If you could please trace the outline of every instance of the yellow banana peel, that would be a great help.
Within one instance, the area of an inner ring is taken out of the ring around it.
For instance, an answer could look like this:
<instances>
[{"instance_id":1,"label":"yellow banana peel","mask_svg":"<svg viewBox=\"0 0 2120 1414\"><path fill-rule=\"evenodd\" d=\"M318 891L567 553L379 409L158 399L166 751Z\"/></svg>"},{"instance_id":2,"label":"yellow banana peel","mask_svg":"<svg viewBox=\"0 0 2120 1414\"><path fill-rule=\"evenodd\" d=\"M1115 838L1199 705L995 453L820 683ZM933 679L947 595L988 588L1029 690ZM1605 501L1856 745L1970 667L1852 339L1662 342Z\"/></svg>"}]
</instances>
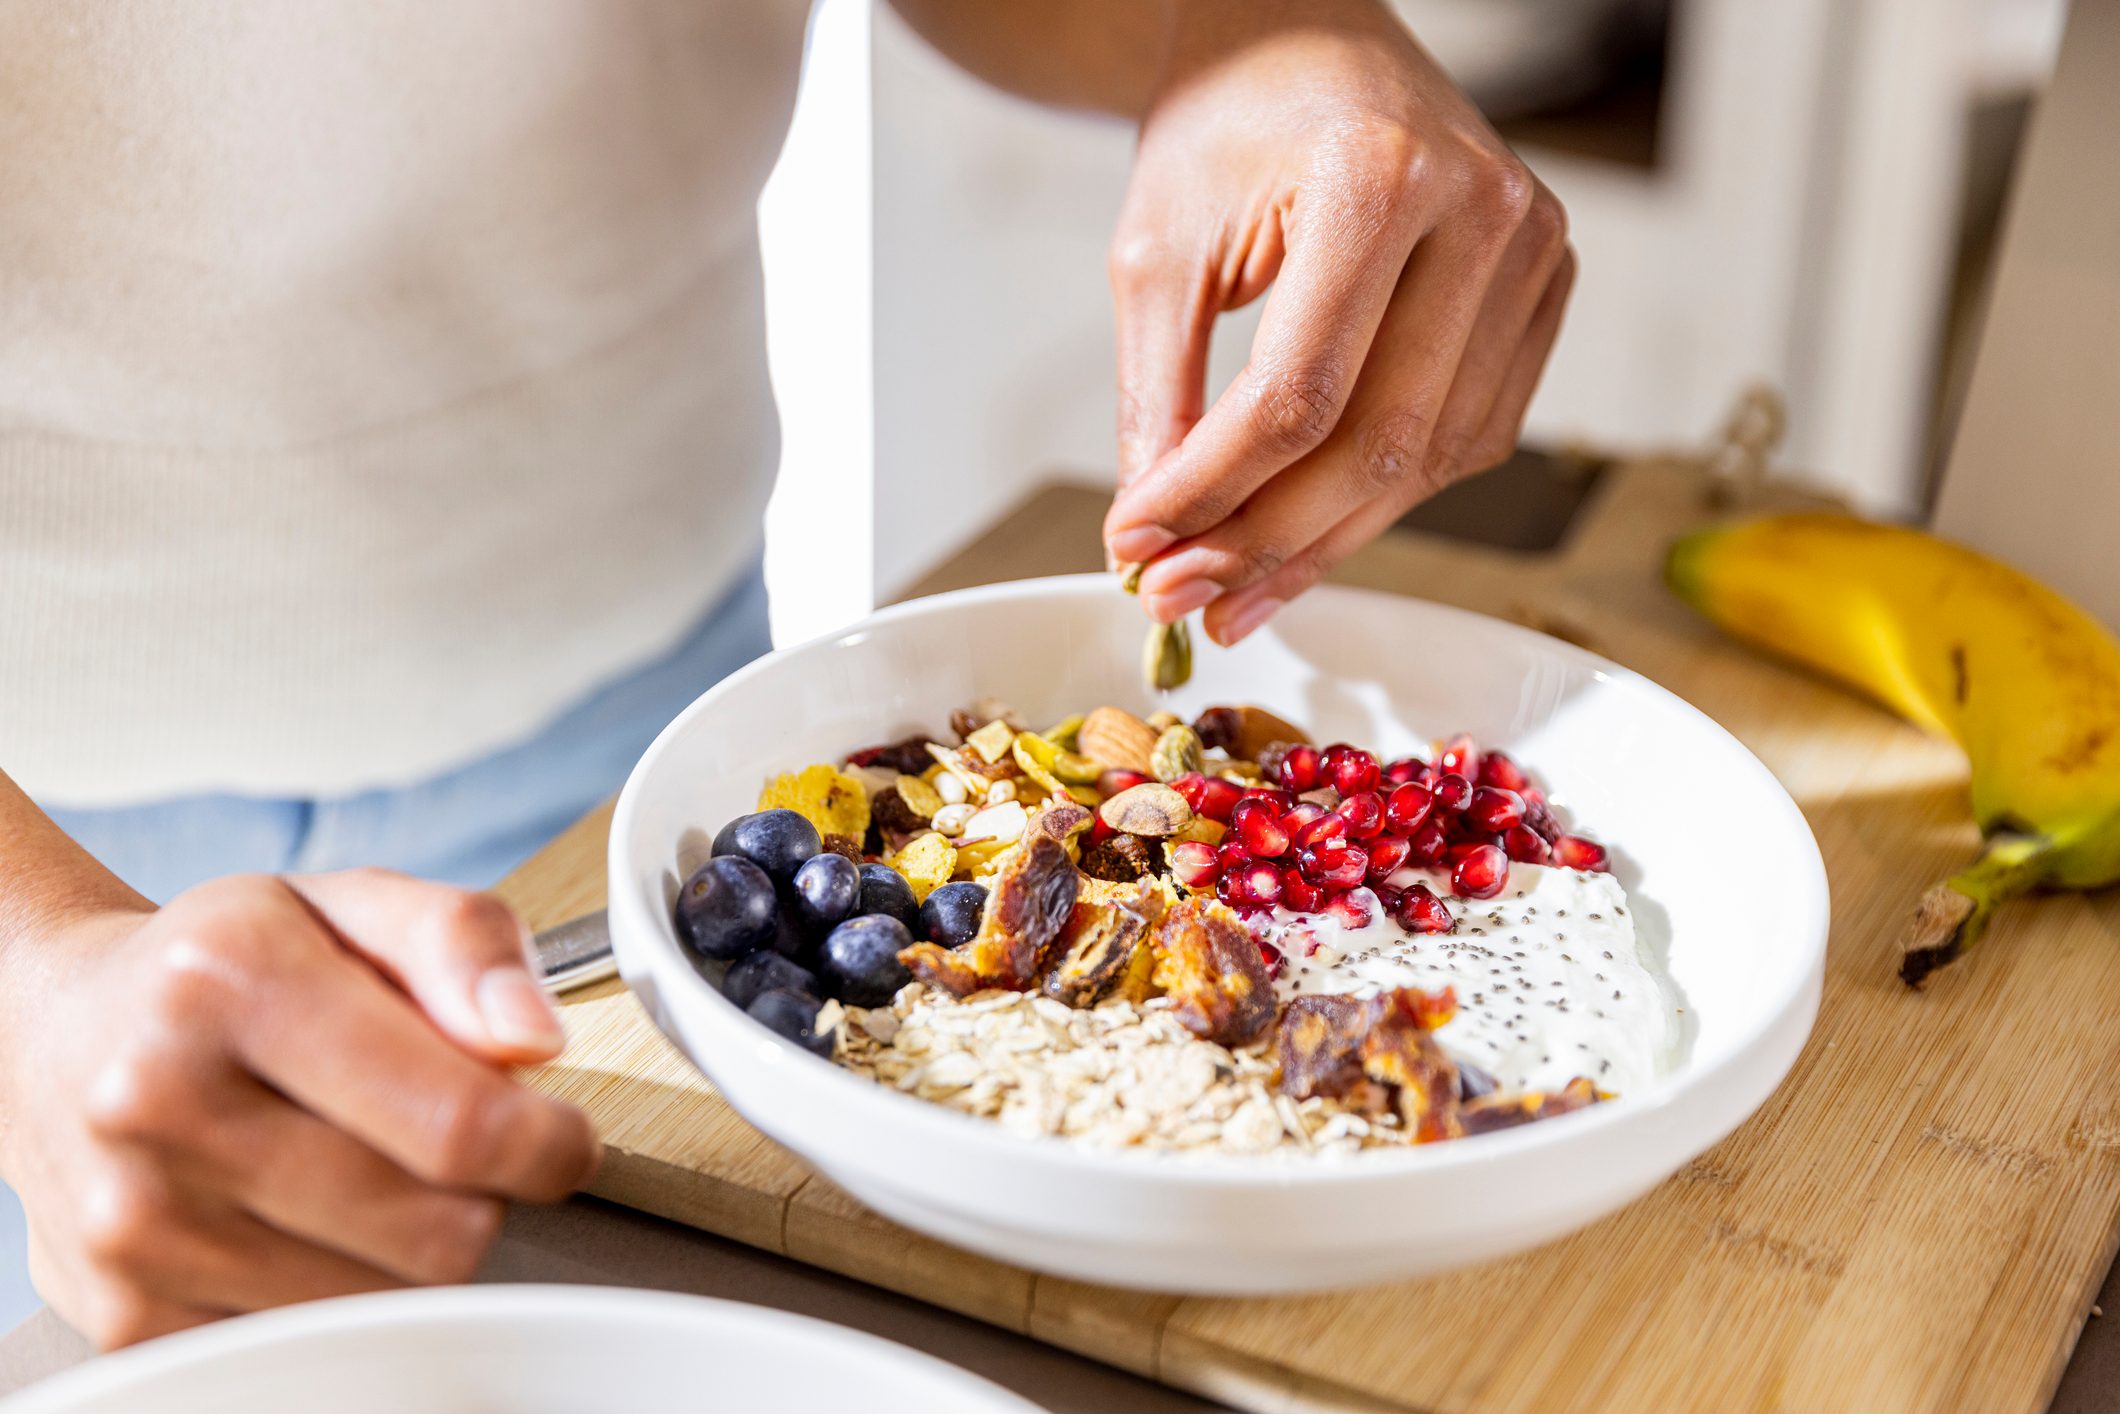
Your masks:
<instances>
[{"instance_id":1,"label":"yellow banana peel","mask_svg":"<svg viewBox=\"0 0 2120 1414\"><path fill-rule=\"evenodd\" d=\"M1832 514L1808 513L1764 517L1686 535L1670 550L1665 576L1679 596L1729 633L1858 688L1915 723L1957 740L1969 758L1973 812L1987 842L1976 862L1924 894L1902 944L1901 975L1912 986L1976 942L2001 902L2036 888L2092 889L2120 881L2120 639L2067 599L2014 569L1924 532Z\"/></svg>"}]
</instances>

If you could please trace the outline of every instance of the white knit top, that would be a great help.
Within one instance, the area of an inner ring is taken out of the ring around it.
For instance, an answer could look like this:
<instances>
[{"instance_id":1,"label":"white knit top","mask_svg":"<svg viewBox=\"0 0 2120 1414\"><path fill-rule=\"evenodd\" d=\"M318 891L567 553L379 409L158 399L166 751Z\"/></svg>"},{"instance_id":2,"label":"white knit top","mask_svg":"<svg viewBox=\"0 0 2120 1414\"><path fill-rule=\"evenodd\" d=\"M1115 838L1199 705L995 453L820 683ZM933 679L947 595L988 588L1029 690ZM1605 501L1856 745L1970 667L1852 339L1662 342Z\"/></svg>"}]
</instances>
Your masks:
<instances>
[{"instance_id":1,"label":"white knit top","mask_svg":"<svg viewBox=\"0 0 2120 1414\"><path fill-rule=\"evenodd\" d=\"M0 5L0 626L0 764L38 798L68 806L135 801L200 790L325 795L413 780L525 737L584 691L667 647L721 591L757 540L777 447L764 355L755 202L792 108L807 5L797 0L118 0Z\"/></svg>"}]
</instances>

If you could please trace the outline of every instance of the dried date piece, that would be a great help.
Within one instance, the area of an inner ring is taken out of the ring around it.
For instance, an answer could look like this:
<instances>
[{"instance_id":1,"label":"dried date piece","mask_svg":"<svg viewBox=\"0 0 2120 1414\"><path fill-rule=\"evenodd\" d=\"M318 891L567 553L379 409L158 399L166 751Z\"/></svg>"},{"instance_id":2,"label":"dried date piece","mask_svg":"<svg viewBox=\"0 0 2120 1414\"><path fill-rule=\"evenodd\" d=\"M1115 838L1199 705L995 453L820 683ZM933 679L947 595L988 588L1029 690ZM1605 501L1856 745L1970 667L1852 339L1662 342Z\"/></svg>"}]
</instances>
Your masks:
<instances>
[{"instance_id":1,"label":"dried date piece","mask_svg":"<svg viewBox=\"0 0 2120 1414\"><path fill-rule=\"evenodd\" d=\"M953 950L934 943L919 943L900 952L899 958L919 979L961 997L986 989L1026 990L1043 968L1073 914L1079 885L1078 875L1064 848L1047 834L1029 837L993 882L981 928L971 941Z\"/></svg>"},{"instance_id":2,"label":"dried date piece","mask_svg":"<svg viewBox=\"0 0 2120 1414\"><path fill-rule=\"evenodd\" d=\"M1376 999L1359 999L1338 993L1297 996L1282 1012L1279 1036L1280 1092L1299 1100L1319 1096L1347 1100L1364 1108L1382 1109L1385 1093L1364 1075L1360 1049L1379 1009Z\"/></svg>"},{"instance_id":3,"label":"dried date piece","mask_svg":"<svg viewBox=\"0 0 2120 1414\"><path fill-rule=\"evenodd\" d=\"M1585 1108L1599 1100L1594 1087L1587 1078L1577 1077L1558 1092L1531 1092L1486 1095L1463 1104L1459 1110L1461 1133L1468 1135L1494 1132Z\"/></svg>"},{"instance_id":4,"label":"dried date piece","mask_svg":"<svg viewBox=\"0 0 2120 1414\"><path fill-rule=\"evenodd\" d=\"M1101 904L1078 902L1059 959L1040 981L1041 992L1072 1007L1084 1008L1117 998L1138 1002L1147 996L1154 958L1147 942L1149 915L1124 903Z\"/></svg>"},{"instance_id":5,"label":"dried date piece","mask_svg":"<svg viewBox=\"0 0 2120 1414\"><path fill-rule=\"evenodd\" d=\"M1133 882L1153 872L1154 863L1148 845L1138 837L1121 834L1107 839L1083 852L1080 864L1082 872L1095 878L1117 882Z\"/></svg>"},{"instance_id":6,"label":"dried date piece","mask_svg":"<svg viewBox=\"0 0 2120 1414\"><path fill-rule=\"evenodd\" d=\"M1419 1143L1451 1138L1463 1132L1459 1117L1458 1078L1455 1064L1429 1031L1456 1010L1453 993L1428 994L1406 987L1378 997L1378 1013L1360 1047L1363 1072L1370 1080L1392 1087L1397 1106L1408 1131Z\"/></svg>"},{"instance_id":7,"label":"dried date piece","mask_svg":"<svg viewBox=\"0 0 2120 1414\"><path fill-rule=\"evenodd\" d=\"M1152 983L1174 1001L1174 1017L1197 1036L1229 1046L1241 1046L1257 1039L1274 1021L1275 999L1271 981L1255 941L1240 921L1222 906L1191 898L1173 904L1150 932L1154 956Z\"/></svg>"}]
</instances>

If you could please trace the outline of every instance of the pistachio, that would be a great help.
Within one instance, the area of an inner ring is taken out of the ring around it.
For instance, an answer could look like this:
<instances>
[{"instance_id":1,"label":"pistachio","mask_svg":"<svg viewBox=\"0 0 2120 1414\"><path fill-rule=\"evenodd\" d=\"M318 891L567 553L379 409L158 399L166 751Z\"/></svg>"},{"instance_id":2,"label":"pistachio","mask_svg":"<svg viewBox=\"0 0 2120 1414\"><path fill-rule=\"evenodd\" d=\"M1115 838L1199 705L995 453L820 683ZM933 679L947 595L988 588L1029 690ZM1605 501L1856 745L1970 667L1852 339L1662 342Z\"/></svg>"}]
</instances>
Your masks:
<instances>
[{"instance_id":1,"label":"pistachio","mask_svg":"<svg viewBox=\"0 0 2120 1414\"><path fill-rule=\"evenodd\" d=\"M1078 733L1078 751L1101 770L1119 769L1149 774L1151 754L1157 742L1157 732L1137 717L1121 708L1107 706L1097 708L1086 717Z\"/></svg>"},{"instance_id":2,"label":"pistachio","mask_svg":"<svg viewBox=\"0 0 2120 1414\"><path fill-rule=\"evenodd\" d=\"M1132 562L1118 566L1121 588L1126 594L1138 594L1140 581L1146 567L1146 562Z\"/></svg>"},{"instance_id":3,"label":"pistachio","mask_svg":"<svg viewBox=\"0 0 2120 1414\"><path fill-rule=\"evenodd\" d=\"M1156 780L1167 783L1188 774L1200 771L1203 764L1203 750L1200 738L1192 728L1181 723L1169 726L1163 730L1151 752L1150 773Z\"/></svg>"},{"instance_id":4,"label":"pistachio","mask_svg":"<svg viewBox=\"0 0 2120 1414\"><path fill-rule=\"evenodd\" d=\"M997 762L1009 751L1015 739L1016 731L1005 722L997 718L974 731L965 739L965 745L977 753L980 758L989 764Z\"/></svg>"},{"instance_id":5,"label":"pistachio","mask_svg":"<svg viewBox=\"0 0 2120 1414\"><path fill-rule=\"evenodd\" d=\"M1182 795L1168 785L1148 782L1120 792L1103 803L1099 810L1099 818L1108 826L1122 833L1160 839L1173 835L1184 829L1195 817Z\"/></svg>"},{"instance_id":6,"label":"pistachio","mask_svg":"<svg viewBox=\"0 0 2120 1414\"><path fill-rule=\"evenodd\" d=\"M1147 723L1160 734L1183 722L1183 718L1176 713L1166 710L1160 710L1150 714L1146 719Z\"/></svg>"},{"instance_id":7,"label":"pistachio","mask_svg":"<svg viewBox=\"0 0 2120 1414\"><path fill-rule=\"evenodd\" d=\"M1189 681L1192 673L1192 649L1190 633L1186 621L1181 619L1169 624L1152 625L1145 640L1143 652L1144 679L1153 691L1172 691Z\"/></svg>"}]
</instances>

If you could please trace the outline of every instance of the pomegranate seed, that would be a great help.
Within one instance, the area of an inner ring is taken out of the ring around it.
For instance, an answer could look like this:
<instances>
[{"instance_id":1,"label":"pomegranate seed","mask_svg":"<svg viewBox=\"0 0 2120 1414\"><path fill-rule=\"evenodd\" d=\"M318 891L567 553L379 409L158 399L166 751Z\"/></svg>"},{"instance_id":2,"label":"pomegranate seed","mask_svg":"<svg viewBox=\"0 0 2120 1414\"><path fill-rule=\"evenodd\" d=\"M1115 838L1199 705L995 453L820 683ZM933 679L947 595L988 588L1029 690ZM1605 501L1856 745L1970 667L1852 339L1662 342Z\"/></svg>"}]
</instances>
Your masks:
<instances>
[{"instance_id":1,"label":"pomegranate seed","mask_svg":"<svg viewBox=\"0 0 2120 1414\"><path fill-rule=\"evenodd\" d=\"M1609 856L1604 846L1579 836L1563 834L1553 843L1554 857L1563 867L1591 872L1609 872Z\"/></svg>"},{"instance_id":2,"label":"pomegranate seed","mask_svg":"<svg viewBox=\"0 0 2120 1414\"><path fill-rule=\"evenodd\" d=\"M1512 758L1499 751L1490 751L1480 758L1476 779L1480 784L1521 793L1530 787L1530 780Z\"/></svg>"},{"instance_id":3,"label":"pomegranate seed","mask_svg":"<svg viewBox=\"0 0 2120 1414\"><path fill-rule=\"evenodd\" d=\"M1347 794L1334 811L1346 822L1347 834L1356 839L1369 839L1383 831L1385 817L1383 800L1373 789Z\"/></svg>"},{"instance_id":4,"label":"pomegranate seed","mask_svg":"<svg viewBox=\"0 0 2120 1414\"><path fill-rule=\"evenodd\" d=\"M1380 909L1386 917L1395 917L1402 905L1405 891L1395 886L1378 881L1376 871L1372 865L1369 888L1376 897Z\"/></svg>"},{"instance_id":5,"label":"pomegranate seed","mask_svg":"<svg viewBox=\"0 0 2120 1414\"><path fill-rule=\"evenodd\" d=\"M1444 862L1452 867L1473 851L1484 848L1501 848L1503 835L1479 834L1466 836L1453 841L1445 852Z\"/></svg>"},{"instance_id":6,"label":"pomegranate seed","mask_svg":"<svg viewBox=\"0 0 2120 1414\"><path fill-rule=\"evenodd\" d=\"M1421 779L1427 770L1427 763L1415 758L1409 757L1395 760L1384 766L1381 771L1382 781L1395 785L1405 784Z\"/></svg>"},{"instance_id":7,"label":"pomegranate seed","mask_svg":"<svg viewBox=\"0 0 2120 1414\"><path fill-rule=\"evenodd\" d=\"M1324 900L1324 890L1302 878L1299 868L1290 865L1282 871L1282 901L1284 906L1294 912L1317 912Z\"/></svg>"},{"instance_id":8,"label":"pomegranate seed","mask_svg":"<svg viewBox=\"0 0 2120 1414\"><path fill-rule=\"evenodd\" d=\"M1217 778L1208 778L1202 788L1202 799L1195 812L1219 823L1227 824L1236 804L1243 796L1243 788L1234 782Z\"/></svg>"},{"instance_id":9,"label":"pomegranate seed","mask_svg":"<svg viewBox=\"0 0 2120 1414\"><path fill-rule=\"evenodd\" d=\"M1290 792L1276 788L1264 787L1251 787L1243 791L1243 798L1265 800L1274 805L1277 812L1284 814L1296 805L1296 799Z\"/></svg>"},{"instance_id":10,"label":"pomegranate seed","mask_svg":"<svg viewBox=\"0 0 2120 1414\"><path fill-rule=\"evenodd\" d=\"M1182 884L1189 888L1204 889L1212 885L1221 875L1221 864L1215 847L1198 841L1186 841L1168 845L1166 853L1172 874Z\"/></svg>"},{"instance_id":11,"label":"pomegranate seed","mask_svg":"<svg viewBox=\"0 0 2120 1414\"><path fill-rule=\"evenodd\" d=\"M1305 849L1298 856L1298 867L1306 880L1325 888L1350 888L1362 883L1368 870L1369 858L1366 850L1356 845L1344 843L1328 843Z\"/></svg>"},{"instance_id":12,"label":"pomegranate seed","mask_svg":"<svg viewBox=\"0 0 2120 1414\"><path fill-rule=\"evenodd\" d=\"M1448 772L1438 776L1433 785L1435 809L1447 813L1455 813L1464 810L1470 801L1473 789L1470 782L1464 775L1454 772Z\"/></svg>"},{"instance_id":13,"label":"pomegranate seed","mask_svg":"<svg viewBox=\"0 0 2120 1414\"><path fill-rule=\"evenodd\" d=\"M1562 833L1559 823L1540 792L1533 790L1524 793L1526 801L1525 823L1551 845Z\"/></svg>"},{"instance_id":14,"label":"pomegranate seed","mask_svg":"<svg viewBox=\"0 0 2120 1414\"><path fill-rule=\"evenodd\" d=\"M1348 836L1348 823L1344 817L1328 811L1291 833L1292 841L1297 848L1307 849L1329 844L1343 844Z\"/></svg>"},{"instance_id":15,"label":"pomegranate seed","mask_svg":"<svg viewBox=\"0 0 2120 1414\"><path fill-rule=\"evenodd\" d=\"M1363 890L1350 890L1329 895L1322 910L1352 931L1365 928L1374 921L1376 910L1373 897Z\"/></svg>"},{"instance_id":16,"label":"pomegranate seed","mask_svg":"<svg viewBox=\"0 0 2120 1414\"><path fill-rule=\"evenodd\" d=\"M1242 891L1247 901L1263 907L1271 907L1279 903L1284 893L1280 872L1274 865L1264 860L1256 860L1244 867Z\"/></svg>"},{"instance_id":17,"label":"pomegranate seed","mask_svg":"<svg viewBox=\"0 0 2120 1414\"><path fill-rule=\"evenodd\" d=\"M1479 752L1471 737L1465 734L1458 734L1437 755L1435 764L1439 772L1459 774L1469 779L1478 775L1479 763Z\"/></svg>"},{"instance_id":18,"label":"pomegranate seed","mask_svg":"<svg viewBox=\"0 0 2120 1414\"><path fill-rule=\"evenodd\" d=\"M1281 951L1273 944L1264 940L1257 940L1256 944L1270 979L1277 978L1282 970L1284 960Z\"/></svg>"},{"instance_id":19,"label":"pomegranate seed","mask_svg":"<svg viewBox=\"0 0 2120 1414\"><path fill-rule=\"evenodd\" d=\"M1435 819L1430 819L1419 827L1409 838L1410 854L1414 862L1423 865L1434 865L1443 858L1449 843L1447 832L1441 822Z\"/></svg>"},{"instance_id":20,"label":"pomegranate seed","mask_svg":"<svg viewBox=\"0 0 2120 1414\"><path fill-rule=\"evenodd\" d=\"M1217 860L1221 872L1226 875L1243 869L1251 860L1250 852L1240 840L1231 839L1223 842L1217 849Z\"/></svg>"},{"instance_id":21,"label":"pomegranate seed","mask_svg":"<svg viewBox=\"0 0 2120 1414\"><path fill-rule=\"evenodd\" d=\"M1451 877L1451 891L1461 896L1475 898L1491 898L1500 893L1508 881L1509 861L1501 849L1491 845L1477 845L1454 862Z\"/></svg>"},{"instance_id":22,"label":"pomegranate seed","mask_svg":"<svg viewBox=\"0 0 2120 1414\"><path fill-rule=\"evenodd\" d=\"M1250 901L1245 891L1245 880L1243 872L1239 870L1225 871L1217 881L1215 891L1218 898L1224 903L1239 909Z\"/></svg>"},{"instance_id":23,"label":"pomegranate seed","mask_svg":"<svg viewBox=\"0 0 2120 1414\"><path fill-rule=\"evenodd\" d=\"M1429 785L1417 782L1409 782L1399 786L1392 791L1386 803L1386 820L1391 829L1401 834L1411 835L1429 816L1435 804L1435 794Z\"/></svg>"},{"instance_id":24,"label":"pomegranate seed","mask_svg":"<svg viewBox=\"0 0 2120 1414\"><path fill-rule=\"evenodd\" d=\"M1169 784L1184 798L1190 808L1197 814L1203 801L1208 778L1199 772L1187 772Z\"/></svg>"},{"instance_id":25,"label":"pomegranate seed","mask_svg":"<svg viewBox=\"0 0 2120 1414\"><path fill-rule=\"evenodd\" d=\"M1371 753L1342 743L1329 749L1321 762L1323 779L1343 796L1350 796L1375 789L1380 779L1378 762Z\"/></svg>"},{"instance_id":26,"label":"pomegranate seed","mask_svg":"<svg viewBox=\"0 0 2120 1414\"><path fill-rule=\"evenodd\" d=\"M1408 861L1411 851L1410 841L1398 835L1381 835L1368 843L1367 847L1370 857L1368 877L1372 883L1380 882Z\"/></svg>"},{"instance_id":27,"label":"pomegranate seed","mask_svg":"<svg viewBox=\"0 0 2120 1414\"><path fill-rule=\"evenodd\" d=\"M1551 850L1544 838L1527 825L1520 824L1511 828L1504 833L1503 846L1505 852L1512 861L1543 865L1551 859Z\"/></svg>"},{"instance_id":28,"label":"pomegranate seed","mask_svg":"<svg viewBox=\"0 0 2120 1414\"><path fill-rule=\"evenodd\" d=\"M1295 804L1282 814L1281 821L1282 827L1293 837L1311 823L1331 813L1326 807L1315 802L1303 801Z\"/></svg>"},{"instance_id":29,"label":"pomegranate seed","mask_svg":"<svg viewBox=\"0 0 2120 1414\"><path fill-rule=\"evenodd\" d=\"M1424 884L1416 883L1405 890L1399 906L1393 913L1394 920L1410 932L1429 934L1449 933L1454 930L1456 921L1443 900Z\"/></svg>"},{"instance_id":30,"label":"pomegranate seed","mask_svg":"<svg viewBox=\"0 0 2120 1414\"><path fill-rule=\"evenodd\" d=\"M1299 793L1315 788L1319 784L1322 760L1316 748L1302 743L1290 748L1282 758L1279 770L1281 785L1294 792Z\"/></svg>"},{"instance_id":31,"label":"pomegranate seed","mask_svg":"<svg viewBox=\"0 0 2120 1414\"><path fill-rule=\"evenodd\" d=\"M1142 772L1118 768L1113 768L1101 774L1095 786L1101 797L1108 799L1130 788L1150 782L1151 778Z\"/></svg>"},{"instance_id":32,"label":"pomegranate seed","mask_svg":"<svg viewBox=\"0 0 2120 1414\"><path fill-rule=\"evenodd\" d=\"M1512 789L1482 785L1474 790L1465 810L1465 818L1482 830L1502 832L1522 823L1525 809L1524 800Z\"/></svg>"},{"instance_id":33,"label":"pomegranate seed","mask_svg":"<svg viewBox=\"0 0 2120 1414\"><path fill-rule=\"evenodd\" d=\"M1280 858L1290 847L1289 833L1282 827L1278 813L1270 801L1246 798L1238 801L1229 822L1232 831L1252 855L1260 859Z\"/></svg>"}]
</instances>

